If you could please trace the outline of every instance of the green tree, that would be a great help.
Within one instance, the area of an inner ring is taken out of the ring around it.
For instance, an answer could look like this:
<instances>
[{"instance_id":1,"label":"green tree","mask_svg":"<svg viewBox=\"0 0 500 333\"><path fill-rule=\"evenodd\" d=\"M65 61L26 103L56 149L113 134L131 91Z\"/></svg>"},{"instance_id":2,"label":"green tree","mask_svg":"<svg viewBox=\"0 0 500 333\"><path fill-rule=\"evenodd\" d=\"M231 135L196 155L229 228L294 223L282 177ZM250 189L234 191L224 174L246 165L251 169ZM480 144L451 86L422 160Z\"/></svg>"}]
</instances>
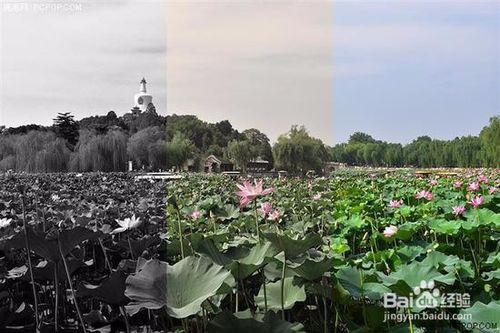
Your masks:
<instances>
[{"instance_id":1,"label":"green tree","mask_svg":"<svg viewBox=\"0 0 500 333\"><path fill-rule=\"evenodd\" d=\"M56 135L64 139L73 147L75 146L78 141L79 133L79 127L78 123L74 120L74 116L67 112L65 113L58 113L58 115L54 120L53 118L54 123L53 125Z\"/></svg>"},{"instance_id":2,"label":"green tree","mask_svg":"<svg viewBox=\"0 0 500 333\"><path fill-rule=\"evenodd\" d=\"M254 128L246 130L242 133L251 145L252 154L252 158L260 157L270 162L271 166L273 164L272 147L271 147L269 139L265 134Z\"/></svg>"},{"instance_id":3,"label":"green tree","mask_svg":"<svg viewBox=\"0 0 500 333\"><path fill-rule=\"evenodd\" d=\"M305 127L292 126L291 130L286 134L280 136L273 147L274 160L278 168L293 172L299 172L304 173L310 170L314 170L320 173L323 168L324 164L330 157L326 147L320 139L314 138L309 135Z\"/></svg>"},{"instance_id":4,"label":"green tree","mask_svg":"<svg viewBox=\"0 0 500 333\"><path fill-rule=\"evenodd\" d=\"M482 165L486 166L495 167L499 167L500 163L500 116L495 116L490 119L489 125L484 127L481 132L479 136L481 143L481 159Z\"/></svg>"},{"instance_id":5,"label":"green tree","mask_svg":"<svg viewBox=\"0 0 500 333\"><path fill-rule=\"evenodd\" d=\"M348 143L371 143L375 142L375 139L371 136L365 133L361 132L354 132L350 137L348 141Z\"/></svg>"},{"instance_id":6,"label":"green tree","mask_svg":"<svg viewBox=\"0 0 500 333\"><path fill-rule=\"evenodd\" d=\"M252 147L251 143L247 140L238 141L234 140L229 142L227 149L227 154L230 159L236 166L242 170L242 172L246 172L247 164L253 157Z\"/></svg>"},{"instance_id":7,"label":"green tree","mask_svg":"<svg viewBox=\"0 0 500 333\"><path fill-rule=\"evenodd\" d=\"M94 131L84 130L80 131L80 139L70 160L69 169L73 171L102 171L106 172L117 171L125 171L127 159L127 134L121 130L112 130L105 134L99 134Z\"/></svg>"},{"instance_id":8,"label":"green tree","mask_svg":"<svg viewBox=\"0 0 500 333\"><path fill-rule=\"evenodd\" d=\"M153 145L157 146L156 145L160 139L164 144L165 133L157 125L152 127L148 127L137 132L130 137L127 144L127 152L130 159L132 159L139 168L143 166L147 167L151 165L152 160L158 161L158 156L154 157L150 156L151 153L158 154L159 150L156 148L149 148Z\"/></svg>"},{"instance_id":9,"label":"green tree","mask_svg":"<svg viewBox=\"0 0 500 333\"><path fill-rule=\"evenodd\" d=\"M174 135L171 141L167 142L166 147L166 164L167 168L175 167L181 169L185 162L194 157L195 151L196 153L196 148L192 141L187 138L183 133L177 131Z\"/></svg>"}]
</instances>

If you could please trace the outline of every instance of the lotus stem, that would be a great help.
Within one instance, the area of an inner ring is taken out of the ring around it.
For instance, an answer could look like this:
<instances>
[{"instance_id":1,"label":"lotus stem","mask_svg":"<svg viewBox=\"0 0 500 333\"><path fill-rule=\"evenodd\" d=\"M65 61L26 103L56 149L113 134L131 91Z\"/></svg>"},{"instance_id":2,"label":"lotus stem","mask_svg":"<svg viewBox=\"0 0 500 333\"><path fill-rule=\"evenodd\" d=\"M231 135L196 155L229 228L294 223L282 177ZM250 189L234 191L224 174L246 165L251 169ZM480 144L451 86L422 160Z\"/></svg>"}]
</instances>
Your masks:
<instances>
[{"instance_id":1,"label":"lotus stem","mask_svg":"<svg viewBox=\"0 0 500 333\"><path fill-rule=\"evenodd\" d=\"M177 216L178 228L180 244L181 252L181 256L183 260L185 258L183 244L183 238L182 234L181 221L179 211L177 211Z\"/></svg>"},{"instance_id":2,"label":"lotus stem","mask_svg":"<svg viewBox=\"0 0 500 333\"><path fill-rule=\"evenodd\" d=\"M58 268L58 262L54 263L54 280L55 296L54 317L54 331L57 333L58 331L58 322L59 322L58 318L59 298L59 289Z\"/></svg>"},{"instance_id":3,"label":"lotus stem","mask_svg":"<svg viewBox=\"0 0 500 333\"><path fill-rule=\"evenodd\" d=\"M476 273L478 277L480 274L478 263L475 256L474 251L474 249L472 247L472 239L469 243L470 249L471 249L471 253L475 267Z\"/></svg>"},{"instance_id":4,"label":"lotus stem","mask_svg":"<svg viewBox=\"0 0 500 333\"><path fill-rule=\"evenodd\" d=\"M133 250L130 239L130 236L127 232L127 238L129 247L132 260L135 260L135 258Z\"/></svg>"},{"instance_id":5,"label":"lotus stem","mask_svg":"<svg viewBox=\"0 0 500 333\"><path fill-rule=\"evenodd\" d=\"M366 315L366 311L365 296L363 291L364 289L364 277L363 270L360 270L360 274L361 280L360 278L361 288L362 292L361 292L362 310L363 319L365 326L368 326Z\"/></svg>"},{"instance_id":6,"label":"lotus stem","mask_svg":"<svg viewBox=\"0 0 500 333\"><path fill-rule=\"evenodd\" d=\"M25 201L24 190L22 190L21 197L22 205L23 221L23 225L25 238L25 242L27 253L27 257L28 265L30 273L30 278L32 286L32 291L34 300L35 316L36 331L38 332L39 328L39 321L38 302L35 284L32 264L30 255L31 253L31 247L28 235L28 232L26 218Z\"/></svg>"},{"instance_id":7,"label":"lotus stem","mask_svg":"<svg viewBox=\"0 0 500 333\"><path fill-rule=\"evenodd\" d=\"M329 332L328 323L329 325L328 311L326 297L324 296L322 296L324 315L323 313L324 319L324 333L329 333ZM326 286L327 282L325 277L322 277L322 279L321 284L325 286Z\"/></svg>"},{"instance_id":8,"label":"lotus stem","mask_svg":"<svg viewBox=\"0 0 500 333\"><path fill-rule=\"evenodd\" d=\"M254 207L254 213L256 226L257 236L257 237L260 242L260 235L259 226L259 222L257 208L257 203L255 200L253 205Z\"/></svg>"},{"instance_id":9,"label":"lotus stem","mask_svg":"<svg viewBox=\"0 0 500 333\"><path fill-rule=\"evenodd\" d=\"M328 311L326 301L326 299L324 295L322 298L323 303L324 319L324 333L328 333Z\"/></svg>"},{"instance_id":10,"label":"lotus stem","mask_svg":"<svg viewBox=\"0 0 500 333\"><path fill-rule=\"evenodd\" d=\"M263 279L263 285L264 299L265 311L267 314L268 308L268 304L267 300L266 279L263 267L261 270L261 271Z\"/></svg>"},{"instance_id":11,"label":"lotus stem","mask_svg":"<svg viewBox=\"0 0 500 333\"><path fill-rule=\"evenodd\" d=\"M148 325L146 326L147 330L147 333L150 333L151 331L151 310L149 309L147 309L148 319Z\"/></svg>"},{"instance_id":12,"label":"lotus stem","mask_svg":"<svg viewBox=\"0 0 500 333\"><path fill-rule=\"evenodd\" d=\"M238 283L236 283L236 287L235 302L235 312L239 312L239 304Z\"/></svg>"},{"instance_id":13,"label":"lotus stem","mask_svg":"<svg viewBox=\"0 0 500 333\"><path fill-rule=\"evenodd\" d=\"M335 305L335 320L334 333L337 333L337 331L339 324L339 315L337 307Z\"/></svg>"},{"instance_id":14,"label":"lotus stem","mask_svg":"<svg viewBox=\"0 0 500 333\"><path fill-rule=\"evenodd\" d=\"M124 318L125 323L126 327L126 332L129 333L130 333L130 326L126 312L124 307L123 305L119 307L121 313Z\"/></svg>"},{"instance_id":15,"label":"lotus stem","mask_svg":"<svg viewBox=\"0 0 500 333\"><path fill-rule=\"evenodd\" d=\"M212 217L210 218L212 221L214 234L218 233L217 232L216 219Z\"/></svg>"},{"instance_id":16,"label":"lotus stem","mask_svg":"<svg viewBox=\"0 0 500 333\"><path fill-rule=\"evenodd\" d=\"M410 333L414 333L413 325L412 321L410 308L409 307L407 308L408 314L409 323L410 329Z\"/></svg>"},{"instance_id":17,"label":"lotus stem","mask_svg":"<svg viewBox=\"0 0 500 333\"><path fill-rule=\"evenodd\" d=\"M282 316L282 320L285 320L285 316L284 297L284 287L286 268L286 256L284 256L281 279L281 302Z\"/></svg>"},{"instance_id":18,"label":"lotus stem","mask_svg":"<svg viewBox=\"0 0 500 333\"><path fill-rule=\"evenodd\" d=\"M100 245L103 252L105 263L111 274L112 271L112 268L108 258L107 255L107 253L102 241L101 238L98 238L98 241Z\"/></svg>"},{"instance_id":19,"label":"lotus stem","mask_svg":"<svg viewBox=\"0 0 500 333\"><path fill-rule=\"evenodd\" d=\"M85 323L84 322L83 317L79 308L78 303L76 298L76 294L74 290L70 274L64 253L63 253L59 237L58 237L57 241L59 250L64 266L68 282L73 298L75 304L75 308L77 312L79 319L80 322L82 326L83 332L86 333Z\"/></svg>"}]
</instances>

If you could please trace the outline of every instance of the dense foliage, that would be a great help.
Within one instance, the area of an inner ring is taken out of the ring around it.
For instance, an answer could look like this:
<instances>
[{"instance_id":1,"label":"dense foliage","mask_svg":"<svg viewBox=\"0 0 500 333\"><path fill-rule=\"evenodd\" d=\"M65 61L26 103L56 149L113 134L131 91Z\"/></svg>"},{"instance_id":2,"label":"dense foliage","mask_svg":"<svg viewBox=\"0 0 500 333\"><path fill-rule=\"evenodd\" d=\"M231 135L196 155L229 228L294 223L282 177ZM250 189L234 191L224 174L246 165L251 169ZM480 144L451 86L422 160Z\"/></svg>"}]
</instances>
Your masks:
<instances>
[{"instance_id":1,"label":"dense foliage","mask_svg":"<svg viewBox=\"0 0 500 333\"><path fill-rule=\"evenodd\" d=\"M246 155L246 160L264 158L272 163L271 147L267 136L255 129L246 130L241 133L235 130L227 120L212 124L206 123L193 116L180 116L174 115L165 117L149 112L136 115L129 113L119 117L111 110L106 116L94 116L75 121L69 113L59 114L54 120L54 125L49 127L30 125L13 128L0 128L0 171L8 170L29 172L96 171L126 171L128 160L133 161L135 169L164 170L174 168L180 171L190 159L198 170L202 157L214 154L220 158L230 160L237 164L242 159L238 156L234 157L228 148L229 143L233 142L250 148Z\"/></svg>"},{"instance_id":2,"label":"dense foliage","mask_svg":"<svg viewBox=\"0 0 500 333\"><path fill-rule=\"evenodd\" d=\"M0 171L10 170L30 172L93 171L126 171L128 161L134 161L134 169L159 170L184 170L203 171L203 159L210 155L214 155L223 161L232 163L236 169L245 171L249 162L259 160L269 161L269 168L289 171L296 174L304 174L310 170L322 172L326 161L341 162L351 165L371 166L460 167L498 167L500 159L500 118L494 117L478 136L469 136L447 140L434 140L427 136L420 137L406 145L379 141L364 133L353 133L348 142L329 147L320 140L309 134L304 127L294 126L286 133L280 136L272 147L268 136L256 129L249 129L239 132L226 120L211 124L189 115L174 115L163 117L153 112L147 112L136 115L129 113L119 117L112 110L105 116L94 116L75 121L69 113L58 114L52 127L29 125L16 128L0 128Z\"/></svg>"},{"instance_id":3,"label":"dense foliage","mask_svg":"<svg viewBox=\"0 0 500 333\"><path fill-rule=\"evenodd\" d=\"M125 171L127 167L127 161L133 160L136 169L143 168L153 170L166 169L166 146L165 118L152 113L143 113L136 116L127 113L122 117L117 117L115 113L111 111L105 116L94 116L77 121L68 113L59 114L54 120L54 125L50 127L24 126L15 129L9 128L0 132L0 171L10 170L34 173L40 172Z\"/></svg>"},{"instance_id":4,"label":"dense foliage","mask_svg":"<svg viewBox=\"0 0 500 333\"><path fill-rule=\"evenodd\" d=\"M166 272L164 234L166 222L164 209L165 205L164 183L160 182L136 181L129 175L112 173L83 174L12 175L0 177L0 332L34 332L37 323L41 332L76 332L100 330L136 332L145 327L158 331L166 331L165 313L165 284Z\"/></svg>"},{"instance_id":5,"label":"dense foliage","mask_svg":"<svg viewBox=\"0 0 500 333\"><path fill-rule=\"evenodd\" d=\"M494 325L500 325L498 315L500 308L500 253L499 174L493 170L465 170L461 173L423 178L404 170L395 173L351 172L336 173L329 178L301 179L265 179L264 183L236 181L222 176L193 176L167 184L168 197L167 268L167 312L170 318L169 331L201 332L425 332L455 332L469 329L481 322L490 324L480 332L496 332ZM382 299L388 292L399 296L428 295L432 291L438 301L448 293L469 293L470 305L446 309L443 304L403 307L397 311L382 307ZM398 314L417 313L463 315L460 319L447 318L435 320L384 320L385 311Z\"/></svg>"},{"instance_id":6,"label":"dense foliage","mask_svg":"<svg viewBox=\"0 0 500 333\"><path fill-rule=\"evenodd\" d=\"M399 167L404 166L427 167L498 167L500 162L500 117L492 117L489 125L484 127L479 136L470 136L458 137L452 140L438 140L425 136L420 137L406 145L379 141L364 133L353 133L348 142L334 146L331 150L331 154L334 161L347 163L351 165L388 166Z\"/></svg>"},{"instance_id":7,"label":"dense foliage","mask_svg":"<svg viewBox=\"0 0 500 333\"><path fill-rule=\"evenodd\" d=\"M304 127L299 127L293 126L288 134L280 136L273 147L273 151L277 167L283 170L295 172L306 172L310 170L321 172L326 161L330 160L326 147L321 140L314 138L309 135Z\"/></svg>"}]
</instances>

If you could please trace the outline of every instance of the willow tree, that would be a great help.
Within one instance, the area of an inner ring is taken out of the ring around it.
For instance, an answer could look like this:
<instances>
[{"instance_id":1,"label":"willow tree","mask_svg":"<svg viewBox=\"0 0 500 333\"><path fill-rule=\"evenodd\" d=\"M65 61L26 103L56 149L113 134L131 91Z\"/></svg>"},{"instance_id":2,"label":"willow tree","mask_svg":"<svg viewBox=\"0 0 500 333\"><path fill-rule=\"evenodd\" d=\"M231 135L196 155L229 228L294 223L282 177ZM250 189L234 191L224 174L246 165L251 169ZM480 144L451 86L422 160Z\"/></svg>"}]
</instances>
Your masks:
<instances>
[{"instance_id":1,"label":"willow tree","mask_svg":"<svg viewBox=\"0 0 500 333\"><path fill-rule=\"evenodd\" d=\"M252 151L252 146L248 140L236 141L238 140L233 140L228 143L227 150L227 155L234 164L244 172L246 172L246 168L249 161L254 157Z\"/></svg>"},{"instance_id":2,"label":"willow tree","mask_svg":"<svg viewBox=\"0 0 500 333\"><path fill-rule=\"evenodd\" d=\"M500 163L500 116L496 116L491 118L488 126L484 127L480 134L480 138L482 147L481 152L482 162L483 166L499 167Z\"/></svg>"},{"instance_id":3,"label":"willow tree","mask_svg":"<svg viewBox=\"0 0 500 333\"><path fill-rule=\"evenodd\" d=\"M173 137L172 140L166 143L166 167L168 168L175 167L181 169L184 164L190 159L194 157L196 150L194 143L189 139L181 132L176 132Z\"/></svg>"},{"instance_id":4,"label":"willow tree","mask_svg":"<svg viewBox=\"0 0 500 333\"><path fill-rule=\"evenodd\" d=\"M80 139L71 158L70 167L71 171L123 171L126 169L127 154L127 136L122 130L113 130L109 131L105 134L98 134L88 130L84 130L80 132Z\"/></svg>"},{"instance_id":5,"label":"willow tree","mask_svg":"<svg viewBox=\"0 0 500 333\"><path fill-rule=\"evenodd\" d=\"M292 126L291 130L287 133L279 137L273 148L273 153L275 162L278 168L293 172L300 172L304 173L311 169L320 172L323 168L324 164L330 157L326 147L321 140L310 136L305 127Z\"/></svg>"},{"instance_id":6,"label":"willow tree","mask_svg":"<svg viewBox=\"0 0 500 333\"><path fill-rule=\"evenodd\" d=\"M141 167L144 166L149 166L153 167L152 163L158 164L158 158L162 158L157 154L161 154L161 148L157 147L159 141L165 145L166 145L165 139L165 131L163 131L157 126L156 126L143 129L132 135L129 139L127 145L127 151L129 158L135 162L137 166Z\"/></svg>"}]
</instances>

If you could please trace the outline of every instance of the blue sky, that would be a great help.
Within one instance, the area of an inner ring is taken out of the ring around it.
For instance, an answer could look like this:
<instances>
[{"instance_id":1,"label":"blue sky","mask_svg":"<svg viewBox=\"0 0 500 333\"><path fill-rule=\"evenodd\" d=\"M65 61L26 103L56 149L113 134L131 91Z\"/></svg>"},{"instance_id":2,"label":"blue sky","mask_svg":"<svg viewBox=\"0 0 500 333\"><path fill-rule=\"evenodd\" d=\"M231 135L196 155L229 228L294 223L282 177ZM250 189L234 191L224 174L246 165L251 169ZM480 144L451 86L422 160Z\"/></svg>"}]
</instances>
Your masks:
<instances>
[{"instance_id":1,"label":"blue sky","mask_svg":"<svg viewBox=\"0 0 500 333\"><path fill-rule=\"evenodd\" d=\"M476 135L492 116L500 114L500 2L453 2L449 1L433 2L393 2L341 2L334 5L334 69L334 90L333 117L335 142L345 141L354 130L364 131L379 139L406 143L420 135L446 139L464 135Z\"/></svg>"}]
</instances>

